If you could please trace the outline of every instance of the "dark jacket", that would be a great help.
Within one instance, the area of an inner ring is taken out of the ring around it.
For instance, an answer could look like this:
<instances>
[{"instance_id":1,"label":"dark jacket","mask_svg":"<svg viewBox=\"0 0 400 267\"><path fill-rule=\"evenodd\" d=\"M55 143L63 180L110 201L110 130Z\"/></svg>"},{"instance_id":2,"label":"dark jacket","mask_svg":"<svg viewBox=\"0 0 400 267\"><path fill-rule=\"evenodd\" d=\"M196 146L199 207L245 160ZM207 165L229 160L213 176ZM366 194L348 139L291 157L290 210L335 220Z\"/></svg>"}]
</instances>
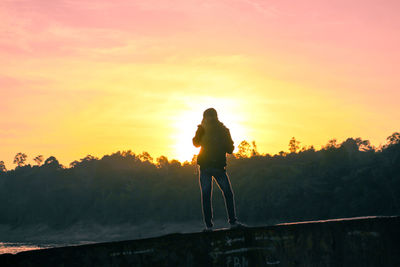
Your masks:
<instances>
[{"instance_id":1,"label":"dark jacket","mask_svg":"<svg viewBox=\"0 0 400 267\"><path fill-rule=\"evenodd\" d=\"M197 129L195 136L192 141L193 141L193 145L197 147L201 146L199 154L197 158L197 162L201 168L211 167L220 168L224 168L226 165L226 153L232 154L234 148L233 141L231 137L229 129L220 121L216 121L207 125L207 130L200 124Z\"/></svg>"}]
</instances>

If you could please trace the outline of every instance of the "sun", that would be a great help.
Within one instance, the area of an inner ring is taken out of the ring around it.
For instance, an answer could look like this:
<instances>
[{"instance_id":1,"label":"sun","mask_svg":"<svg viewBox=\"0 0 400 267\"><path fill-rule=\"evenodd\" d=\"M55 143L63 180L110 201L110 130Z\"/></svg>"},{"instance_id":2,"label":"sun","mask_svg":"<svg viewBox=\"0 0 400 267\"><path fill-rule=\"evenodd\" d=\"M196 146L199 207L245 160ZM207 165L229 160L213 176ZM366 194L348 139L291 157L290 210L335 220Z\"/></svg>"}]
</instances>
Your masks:
<instances>
[{"instance_id":1,"label":"sun","mask_svg":"<svg viewBox=\"0 0 400 267\"><path fill-rule=\"evenodd\" d=\"M201 123L203 111L208 108L212 107L216 109L218 114L219 120L221 121L230 129L231 135L235 145L235 152L239 143L239 142L245 139L245 131L243 125L242 127L243 117L238 113L239 107L235 105L235 101L223 99L207 98L204 101L198 101L202 104L195 103L189 104L178 113L175 117L173 134L171 135L172 143L173 157L181 162L192 160L193 156L199 153L200 149L193 146L192 141L198 126Z\"/></svg>"}]
</instances>

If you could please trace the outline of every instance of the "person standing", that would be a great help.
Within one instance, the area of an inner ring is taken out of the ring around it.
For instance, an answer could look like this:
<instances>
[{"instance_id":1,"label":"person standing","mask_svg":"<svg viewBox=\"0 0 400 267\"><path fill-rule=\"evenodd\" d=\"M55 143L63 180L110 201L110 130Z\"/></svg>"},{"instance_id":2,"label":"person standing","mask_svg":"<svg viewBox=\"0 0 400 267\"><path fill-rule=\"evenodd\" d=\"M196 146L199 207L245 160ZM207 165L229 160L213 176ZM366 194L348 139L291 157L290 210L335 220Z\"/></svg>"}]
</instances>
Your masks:
<instances>
[{"instance_id":1,"label":"person standing","mask_svg":"<svg viewBox=\"0 0 400 267\"><path fill-rule=\"evenodd\" d=\"M201 147L200 151L197 158L197 163L200 167L199 181L201 192L202 210L204 222L206 227L204 231L212 231L213 224L212 220L213 216L211 199L212 197L212 178L214 178L223 194L229 222L231 228L237 228L245 226L237 221L235 206L234 195L229 178L226 171L226 153L232 154L234 149L234 145L228 128L223 123L219 121L216 110L212 107L203 112L203 120L198 126L195 136L192 140L195 147Z\"/></svg>"}]
</instances>

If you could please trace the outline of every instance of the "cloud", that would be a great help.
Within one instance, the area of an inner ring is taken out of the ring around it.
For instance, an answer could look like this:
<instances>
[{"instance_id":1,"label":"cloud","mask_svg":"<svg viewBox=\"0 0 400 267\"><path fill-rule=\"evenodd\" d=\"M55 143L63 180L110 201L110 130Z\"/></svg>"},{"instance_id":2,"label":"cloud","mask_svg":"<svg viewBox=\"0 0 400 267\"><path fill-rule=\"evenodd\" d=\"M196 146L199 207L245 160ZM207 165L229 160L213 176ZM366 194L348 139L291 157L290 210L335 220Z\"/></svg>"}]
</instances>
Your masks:
<instances>
[{"instance_id":1,"label":"cloud","mask_svg":"<svg viewBox=\"0 0 400 267\"><path fill-rule=\"evenodd\" d=\"M253 8L258 12L266 16L271 18L275 18L279 16L281 14L280 13L277 8L268 1L256 0L238 0L236 1L242 2L249 5Z\"/></svg>"}]
</instances>

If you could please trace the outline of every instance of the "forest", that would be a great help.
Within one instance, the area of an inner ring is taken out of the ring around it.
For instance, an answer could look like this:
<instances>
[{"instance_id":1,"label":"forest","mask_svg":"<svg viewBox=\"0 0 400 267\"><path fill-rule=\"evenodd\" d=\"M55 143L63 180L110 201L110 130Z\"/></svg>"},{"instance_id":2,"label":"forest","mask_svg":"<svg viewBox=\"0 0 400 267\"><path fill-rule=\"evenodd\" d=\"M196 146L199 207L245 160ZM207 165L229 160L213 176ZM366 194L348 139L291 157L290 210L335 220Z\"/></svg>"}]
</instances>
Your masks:
<instances>
[{"instance_id":1,"label":"forest","mask_svg":"<svg viewBox=\"0 0 400 267\"><path fill-rule=\"evenodd\" d=\"M89 155L73 162L68 167L61 165L55 157L50 157L45 160L40 155L34 158L36 165L26 164L27 155L19 152L14 159L17 168L10 170L5 169L4 162L0 161L0 224L18 227L36 224L44 224L57 228L63 228L79 222L113 225L124 223L139 224L151 221L161 223L188 222L202 219L196 159L182 163L162 156L154 160L148 153L136 154L131 151L120 151L98 158ZM237 213L240 220L249 224L268 224L282 222L378 215L398 215L400 211L400 133L396 132L387 138L386 143L378 148L372 146L369 141L358 138L350 138L339 144L334 138L319 150L312 147L300 147L300 143L294 137L290 140L287 152L282 151L275 155L261 154L257 151L256 142L242 141L238 147L238 152L228 156L227 171L231 181L235 196ZM214 183L213 199L214 215L217 219L226 219L222 195Z\"/></svg>"}]
</instances>

